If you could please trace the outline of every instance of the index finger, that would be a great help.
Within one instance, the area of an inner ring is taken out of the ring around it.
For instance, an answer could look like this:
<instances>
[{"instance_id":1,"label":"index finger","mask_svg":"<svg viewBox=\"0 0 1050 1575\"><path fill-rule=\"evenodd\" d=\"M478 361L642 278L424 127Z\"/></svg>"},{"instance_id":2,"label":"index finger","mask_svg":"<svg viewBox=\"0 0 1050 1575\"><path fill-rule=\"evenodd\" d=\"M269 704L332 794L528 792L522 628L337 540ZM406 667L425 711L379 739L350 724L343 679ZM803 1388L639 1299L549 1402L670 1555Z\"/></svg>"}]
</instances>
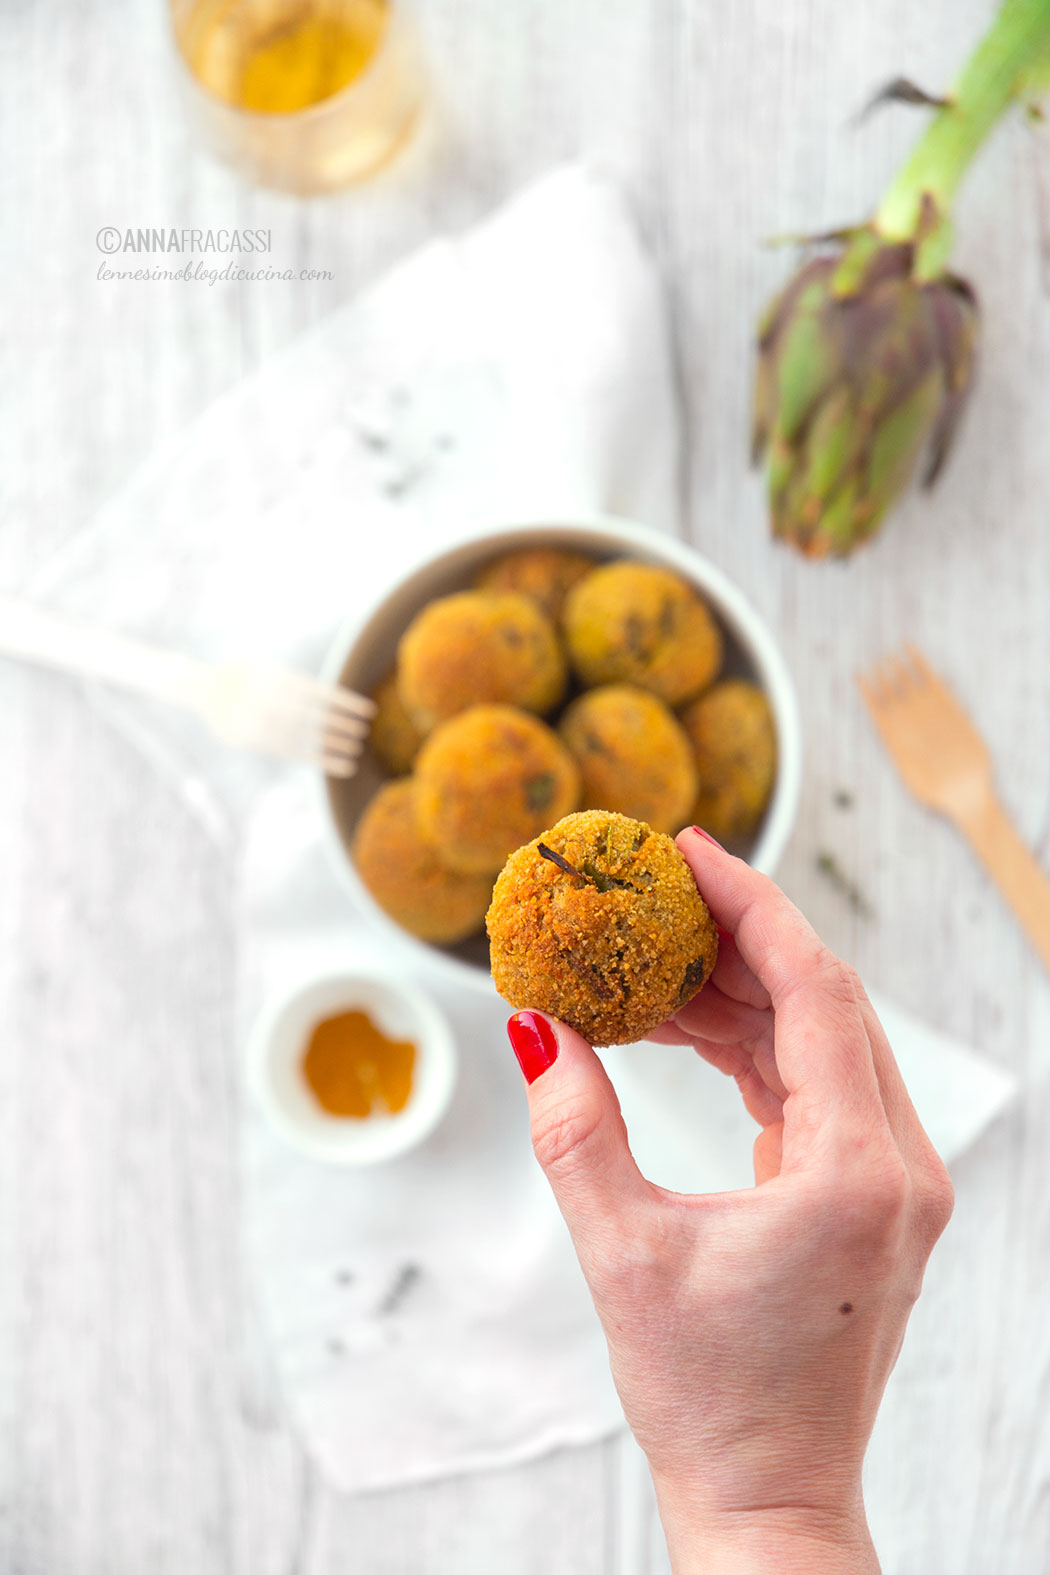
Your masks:
<instances>
[{"instance_id":1,"label":"index finger","mask_svg":"<svg viewBox=\"0 0 1050 1575\"><path fill-rule=\"evenodd\" d=\"M681 833L676 841L716 922L734 935L741 957L768 992L774 1010L775 1060L789 1096L785 1109L785 1160L800 1118L808 1132L807 1113L815 1115L828 1134L888 1129L874 1065L872 1049L849 971L823 944L803 916L771 880L692 830Z\"/></svg>"}]
</instances>

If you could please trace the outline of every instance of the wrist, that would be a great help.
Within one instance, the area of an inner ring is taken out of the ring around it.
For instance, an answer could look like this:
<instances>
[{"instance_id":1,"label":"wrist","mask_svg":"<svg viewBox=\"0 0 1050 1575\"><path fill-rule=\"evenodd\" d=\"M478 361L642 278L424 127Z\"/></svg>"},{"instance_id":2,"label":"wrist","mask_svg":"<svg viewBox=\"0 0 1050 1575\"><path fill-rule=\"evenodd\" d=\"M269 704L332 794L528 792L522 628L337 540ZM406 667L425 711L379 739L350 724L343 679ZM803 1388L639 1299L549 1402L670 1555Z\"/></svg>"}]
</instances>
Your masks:
<instances>
[{"instance_id":1,"label":"wrist","mask_svg":"<svg viewBox=\"0 0 1050 1575\"><path fill-rule=\"evenodd\" d=\"M675 1527L664 1524L673 1575L879 1575L880 1567L866 1524L848 1529L826 1525L807 1511L782 1509L748 1513L734 1522L706 1523Z\"/></svg>"},{"instance_id":2,"label":"wrist","mask_svg":"<svg viewBox=\"0 0 1050 1575\"><path fill-rule=\"evenodd\" d=\"M840 1510L808 1505L782 1505L734 1510L689 1507L657 1484L657 1494L673 1575L785 1575L879 1575L880 1568L860 1500Z\"/></svg>"}]
</instances>

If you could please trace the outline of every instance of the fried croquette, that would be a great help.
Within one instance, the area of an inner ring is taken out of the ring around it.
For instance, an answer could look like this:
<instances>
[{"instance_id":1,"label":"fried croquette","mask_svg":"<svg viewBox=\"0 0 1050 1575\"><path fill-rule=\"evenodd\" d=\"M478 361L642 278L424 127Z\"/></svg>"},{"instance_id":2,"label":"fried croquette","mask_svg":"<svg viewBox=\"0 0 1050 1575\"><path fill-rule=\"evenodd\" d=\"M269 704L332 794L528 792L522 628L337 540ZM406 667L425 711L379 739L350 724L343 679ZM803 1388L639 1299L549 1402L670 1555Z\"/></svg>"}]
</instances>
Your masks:
<instances>
[{"instance_id":1,"label":"fried croquette","mask_svg":"<svg viewBox=\"0 0 1050 1575\"><path fill-rule=\"evenodd\" d=\"M557 730L581 770L581 808L612 810L644 822L661 832L677 832L686 822L698 792L697 770L690 742L673 714L656 696L634 685L609 685L584 693L568 707Z\"/></svg>"},{"instance_id":2,"label":"fried croquette","mask_svg":"<svg viewBox=\"0 0 1050 1575\"><path fill-rule=\"evenodd\" d=\"M691 999L712 974L718 953L717 931L688 866L670 837L623 815L593 810L572 814L512 855L497 879L487 919L493 979L501 995L516 1009L531 1008L549 1012L576 1029L593 1044L606 1045L639 1041Z\"/></svg>"},{"instance_id":3,"label":"fried croquette","mask_svg":"<svg viewBox=\"0 0 1050 1575\"><path fill-rule=\"evenodd\" d=\"M396 672L391 671L377 687L372 696L377 708L369 733L369 744L383 769L395 777L407 775L411 770L422 741L422 736L404 707L397 685Z\"/></svg>"},{"instance_id":4,"label":"fried croquette","mask_svg":"<svg viewBox=\"0 0 1050 1575\"><path fill-rule=\"evenodd\" d=\"M570 590L565 607L565 629L570 661L585 687L618 682L633 683L653 692L672 708L691 698L713 681L722 663L722 639L717 623L693 587L668 569L619 559L599 567Z\"/></svg>"},{"instance_id":5,"label":"fried croquette","mask_svg":"<svg viewBox=\"0 0 1050 1575\"><path fill-rule=\"evenodd\" d=\"M752 683L735 678L721 681L686 707L681 714L681 724L694 750L699 778L699 792L691 819L721 841L744 837L754 832L768 803L776 772L776 736L772 712L765 694Z\"/></svg>"},{"instance_id":6,"label":"fried croquette","mask_svg":"<svg viewBox=\"0 0 1050 1575\"><path fill-rule=\"evenodd\" d=\"M481 705L465 711L439 726L425 743L417 761L418 798L417 807L419 829L449 867L467 873L494 875L511 852L534 836L554 818L564 815L579 803L579 774L571 755L550 728L534 716L504 705Z\"/></svg>"},{"instance_id":7,"label":"fried croquette","mask_svg":"<svg viewBox=\"0 0 1050 1575\"><path fill-rule=\"evenodd\" d=\"M558 548L528 548L504 554L493 560L481 570L475 582L478 589L493 592L515 592L529 596L556 626L560 623L566 597L571 588L596 567L595 560L583 554Z\"/></svg>"},{"instance_id":8,"label":"fried croquette","mask_svg":"<svg viewBox=\"0 0 1050 1575\"><path fill-rule=\"evenodd\" d=\"M385 784L371 800L359 821L352 845L352 857L361 879L377 903L400 925L420 939L440 945L453 944L481 931L492 890L492 876L452 872L439 860L432 845L418 831L416 779L410 777Z\"/></svg>"},{"instance_id":9,"label":"fried croquette","mask_svg":"<svg viewBox=\"0 0 1050 1575\"><path fill-rule=\"evenodd\" d=\"M397 675L401 698L412 720L424 735L443 721L476 704L503 702L540 715L548 712L562 700L568 673L563 650L551 623L530 598L517 594L468 591L437 599L422 609L403 635L398 648Z\"/></svg>"}]
</instances>

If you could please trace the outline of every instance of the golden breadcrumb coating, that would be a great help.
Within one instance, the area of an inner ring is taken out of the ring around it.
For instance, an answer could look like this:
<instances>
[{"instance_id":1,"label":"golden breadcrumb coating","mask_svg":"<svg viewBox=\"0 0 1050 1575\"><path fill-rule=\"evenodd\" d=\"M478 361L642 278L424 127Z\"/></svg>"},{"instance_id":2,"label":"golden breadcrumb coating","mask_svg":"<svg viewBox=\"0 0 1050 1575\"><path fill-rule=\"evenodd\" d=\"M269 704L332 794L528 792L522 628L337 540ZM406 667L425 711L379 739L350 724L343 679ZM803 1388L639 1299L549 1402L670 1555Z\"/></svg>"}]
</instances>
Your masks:
<instances>
[{"instance_id":1,"label":"golden breadcrumb coating","mask_svg":"<svg viewBox=\"0 0 1050 1575\"><path fill-rule=\"evenodd\" d=\"M388 783L371 799L357 826L351 852L359 876L378 904L402 927L423 940L444 946L453 944L481 931L492 890L492 877L453 872L439 861L431 844L419 835L417 819L417 782L411 777Z\"/></svg>"},{"instance_id":2,"label":"golden breadcrumb coating","mask_svg":"<svg viewBox=\"0 0 1050 1575\"><path fill-rule=\"evenodd\" d=\"M711 975L717 958L717 931L688 866L671 838L634 819L593 809L572 814L512 855L497 879L487 919L493 979L501 995L514 1007L543 1010L568 1023L596 1045L639 1041L691 999Z\"/></svg>"},{"instance_id":3,"label":"golden breadcrumb coating","mask_svg":"<svg viewBox=\"0 0 1050 1575\"><path fill-rule=\"evenodd\" d=\"M557 730L580 769L582 788L581 807L612 810L647 823L658 831L677 832L687 821L699 787L691 744L673 714L656 696L633 685L609 685L587 692L576 699L565 712Z\"/></svg>"},{"instance_id":4,"label":"golden breadcrumb coating","mask_svg":"<svg viewBox=\"0 0 1050 1575\"><path fill-rule=\"evenodd\" d=\"M721 681L681 712L681 723L693 747L699 775L699 792L691 819L721 841L744 837L755 831L768 802L776 773L777 756L775 726L771 709L765 694L753 684L736 678Z\"/></svg>"},{"instance_id":5,"label":"golden breadcrumb coating","mask_svg":"<svg viewBox=\"0 0 1050 1575\"><path fill-rule=\"evenodd\" d=\"M581 553L555 548L528 548L504 554L485 565L478 575L475 583L477 588L493 592L517 592L533 599L556 627L560 622L566 597L572 587L596 567L595 560Z\"/></svg>"},{"instance_id":6,"label":"golden breadcrumb coating","mask_svg":"<svg viewBox=\"0 0 1050 1575\"><path fill-rule=\"evenodd\" d=\"M402 636L398 650L398 685L403 703L418 728L426 734L439 723L478 703L506 703L540 715L552 710L562 699L568 677L563 649L551 623L530 598L517 594L468 591L437 599L422 609Z\"/></svg>"},{"instance_id":7,"label":"golden breadcrumb coating","mask_svg":"<svg viewBox=\"0 0 1050 1575\"><path fill-rule=\"evenodd\" d=\"M369 745L384 770L396 777L405 775L410 772L423 739L404 706L397 686L396 671L391 671L375 689L372 696L377 708L369 733Z\"/></svg>"},{"instance_id":8,"label":"golden breadcrumb coating","mask_svg":"<svg viewBox=\"0 0 1050 1575\"><path fill-rule=\"evenodd\" d=\"M416 773L419 784L418 813L420 830L450 868L493 876L510 852L539 833L543 826L575 807L579 800L579 773L570 755L549 727L535 717L508 706L488 705L473 707L441 725L427 740L418 758Z\"/></svg>"},{"instance_id":9,"label":"golden breadcrumb coating","mask_svg":"<svg viewBox=\"0 0 1050 1575\"><path fill-rule=\"evenodd\" d=\"M633 683L651 691L671 706L678 706L714 681L722 662L723 649L720 628L694 588L670 570L627 560L617 560L600 567L572 588L565 605L565 632L571 663L585 687L618 682Z\"/></svg>"}]
</instances>

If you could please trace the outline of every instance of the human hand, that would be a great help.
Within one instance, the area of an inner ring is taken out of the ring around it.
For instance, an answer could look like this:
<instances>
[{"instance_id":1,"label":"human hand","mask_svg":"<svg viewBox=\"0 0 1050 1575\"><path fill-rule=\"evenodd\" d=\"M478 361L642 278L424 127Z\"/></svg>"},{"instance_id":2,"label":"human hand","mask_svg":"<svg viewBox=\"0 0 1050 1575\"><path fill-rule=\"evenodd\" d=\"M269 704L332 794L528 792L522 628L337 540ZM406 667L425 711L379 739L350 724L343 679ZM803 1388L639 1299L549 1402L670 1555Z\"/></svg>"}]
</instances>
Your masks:
<instances>
[{"instance_id":1,"label":"human hand","mask_svg":"<svg viewBox=\"0 0 1050 1575\"><path fill-rule=\"evenodd\" d=\"M754 1147L755 1188L729 1193L683 1197L647 1182L634 1163L614 1090L594 1050L569 1027L528 1011L511 1018L510 1035L528 1081L533 1147L568 1225L608 1343L612 1370L628 1421L649 1461L676 1575L700 1571L877 1571L859 1485L863 1455L931 1250L951 1215L952 1189L948 1175L920 1125L879 1022L856 975L825 948L801 915L770 880L691 830L677 839L722 934L718 966L701 994L652 1037L687 1044L738 1082L747 1108L761 1128Z\"/></svg>"}]
</instances>

